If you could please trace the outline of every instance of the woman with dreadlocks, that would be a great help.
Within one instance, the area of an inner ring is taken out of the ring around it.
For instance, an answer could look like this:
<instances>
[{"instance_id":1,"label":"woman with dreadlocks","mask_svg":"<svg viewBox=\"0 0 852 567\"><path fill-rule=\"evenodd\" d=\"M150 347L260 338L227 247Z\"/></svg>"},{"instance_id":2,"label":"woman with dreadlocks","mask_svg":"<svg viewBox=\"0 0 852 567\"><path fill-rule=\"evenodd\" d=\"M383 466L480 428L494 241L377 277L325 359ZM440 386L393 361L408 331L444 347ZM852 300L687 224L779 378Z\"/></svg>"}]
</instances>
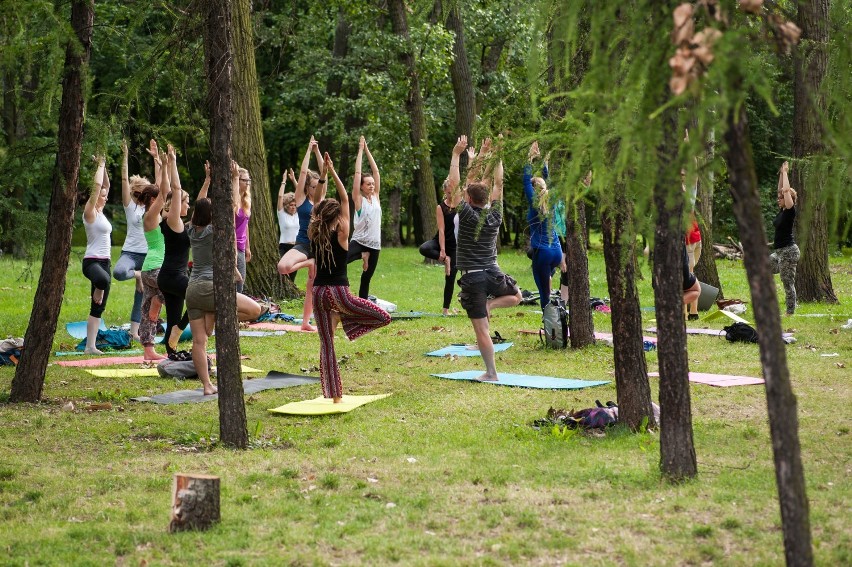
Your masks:
<instances>
[{"instance_id":1,"label":"woman with dreadlocks","mask_svg":"<svg viewBox=\"0 0 852 567\"><path fill-rule=\"evenodd\" d=\"M347 261L350 221L348 196L327 152L324 157L320 183L324 184L330 172L335 182L339 200L326 199L318 203L313 209L308 230L312 256L316 264L316 273L312 288L314 314L320 338L320 374L324 398L333 398L334 404L342 401L342 384L334 347L334 334L339 321L348 339L353 340L375 329L390 324L390 315L369 300L351 296L347 274Z\"/></svg>"},{"instance_id":2,"label":"woman with dreadlocks","mask_svg":"<svg viewBox=\"0 0 852 567\"><path fill-rule=\"evenodd\" d=\"M556 268L560 267L565 262L558 236L555 230L553 219L553 212L548 203L548 193L545 178L532 176L532 162L541 155L538 144L535 140L529 150L528 163L524 168L523 175L524 192L529 206L527 217L530 231L530 243L532 251L532 267L533 275L539 294L539 298L542 309L550 302L551 288L551 278ZM545 160L543 175L547 176L547 164Z\"/></svg>"}]
</instances>

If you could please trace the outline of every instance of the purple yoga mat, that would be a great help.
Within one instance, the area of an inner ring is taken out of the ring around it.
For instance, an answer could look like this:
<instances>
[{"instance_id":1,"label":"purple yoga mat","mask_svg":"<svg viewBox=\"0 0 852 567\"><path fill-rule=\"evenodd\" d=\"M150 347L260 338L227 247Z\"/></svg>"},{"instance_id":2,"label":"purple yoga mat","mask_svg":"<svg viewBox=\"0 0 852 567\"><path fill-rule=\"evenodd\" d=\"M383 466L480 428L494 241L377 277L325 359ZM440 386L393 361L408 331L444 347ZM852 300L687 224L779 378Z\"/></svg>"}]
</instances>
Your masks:
<instances>
[{"instance_id":1,"label":"purple yoga mat","mask_svg":"<svg viewBox=\"0 0 852 567\"><path fill-rule=\"evenodd\" d=\"M695 383L699 383L717 387L724 387L748 385L757 385L765 383L764 379L752 377L715 374L695 372L689 372L689 381ZM660 373L652 372L647 374L650 376L658 377Z\"/></svg>"}]
</instances>

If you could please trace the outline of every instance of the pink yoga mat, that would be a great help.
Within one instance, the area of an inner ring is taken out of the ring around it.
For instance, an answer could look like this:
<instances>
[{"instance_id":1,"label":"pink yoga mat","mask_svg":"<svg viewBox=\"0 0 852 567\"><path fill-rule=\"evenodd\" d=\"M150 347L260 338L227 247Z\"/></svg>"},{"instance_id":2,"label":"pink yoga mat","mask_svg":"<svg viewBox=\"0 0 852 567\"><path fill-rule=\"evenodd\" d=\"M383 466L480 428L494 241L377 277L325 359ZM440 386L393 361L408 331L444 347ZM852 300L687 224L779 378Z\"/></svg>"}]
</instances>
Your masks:
<instances>
[{"instance_id":1,"label":"pink yoga mat","mask_svg":"<svg viewBox=\"0 0 852 567\"><path fill-rule=\"evenodd\" d=\"M715 374L695 372L689 372L689 378L690 382L703 384L718 387L724 387L748 385L757 385L765 383L764 379L752 377ZM659 376L658 372L651 372L647 376Z\"/></svg>"},{"instance_id":2,"label":"pink yoga mat","mask_svg":"<svg viewBox=\"0 0 852 567\"><path fill-rule=\"evenodd\" d=\"M67 360L58 361L57 364L66 367L95 367L128 364L141 364L145 362L144 357L140 355L136 356L121 357L111 356L102 358ZM208 355L215 359L215 352ZM247 359L247 356L241 356L240 359Z\"/></svg>"},{"instance_id":3,"label":"pink yoga mat","mask_svg":"<svg viewBox=\"0 0 852 567\"><path fill-rule=\"evenodd\" d=\"M259 323L254 323L249 325L249 329L258 330L282 331L295 332L316 332L314 331L305 331L298 325L274 323L264 322Z\"/></svg>"}]
</instances>

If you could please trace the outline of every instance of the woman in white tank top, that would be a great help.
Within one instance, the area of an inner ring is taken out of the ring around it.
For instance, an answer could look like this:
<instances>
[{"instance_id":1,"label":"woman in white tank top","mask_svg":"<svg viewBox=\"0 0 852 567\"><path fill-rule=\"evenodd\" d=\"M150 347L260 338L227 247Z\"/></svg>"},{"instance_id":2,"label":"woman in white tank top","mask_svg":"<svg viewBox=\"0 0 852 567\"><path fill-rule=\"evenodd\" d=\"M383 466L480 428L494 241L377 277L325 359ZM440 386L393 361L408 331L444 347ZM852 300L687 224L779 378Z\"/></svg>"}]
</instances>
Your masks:
<instances>
[{"instance_id":1,"label":"woman in white tank top","mask_svg":"<svg viewBox=\"0 0 852 567\"><path fill-rule=\"evenodd\" d=\"M359 290L359 297L368 299L371 279L376 270L381 246L381 232L382 214L379 196L380 188L380 176L378 168L363 136L359 139L359 149L356 159L352 193L355 210L354 220L355 224L346 262L350 263L360 258L363 264L363 270ZM362 158L365 153L367 157L371 168L371 174L362 175Z\"/></svg>"},{"instance_id":2,"label":"woman in white tank top","mask_svg":"<svg viewBox=\"0 0 852 567\"><path fill-rule=\"evenodd\" d=\"M82 264L82 270L85 277L91 281L91 302L89 316L87 320L87 332L85 354L103 354L96 346L98 331L109 293L110 283L111 241L110 237L112 229L111 223L104 217L103 210L108 197L110 185L105 166L105 156L97 156L97 165L92 192L84 208L83 223L87 238L87 245Z\"/></svg>"}]
</instances>

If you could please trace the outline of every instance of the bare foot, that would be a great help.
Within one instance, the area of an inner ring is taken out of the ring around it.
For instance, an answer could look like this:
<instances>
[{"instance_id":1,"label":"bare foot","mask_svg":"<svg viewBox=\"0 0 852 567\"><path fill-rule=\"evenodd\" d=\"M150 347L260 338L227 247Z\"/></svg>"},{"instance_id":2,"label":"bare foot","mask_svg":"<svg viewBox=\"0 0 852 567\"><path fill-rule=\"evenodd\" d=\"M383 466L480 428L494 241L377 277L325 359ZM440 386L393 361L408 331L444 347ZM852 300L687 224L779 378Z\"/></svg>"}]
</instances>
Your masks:
<instances>
[{"instance_id":1,"label":"bare foot","mask_svg":"<svg viewBox=\"0 0 852 567\"><path fill-rule=\"evenodd\" d=\"M144 292L143 291L143 286L141 276L141 272L137 271L134 272L134 276L136 283L136 291L140 293Z\"/></svg>"},{"instance_id":2,"label":"bare foot","mask_svg":"<svg viewBox=\"0 0 852 567\"><path fill-rule=\"evenodd\" d=\"M136 342L140 342L140 337L137 332L136 334L131 334L131 339Z\"/></svg>"},{"instance_id":3,"label":"bare foot","mask_svg":"<svg viewBox=\"0 0 852 567\"><path fill-rule=\"evenodd\" d=\"M151 302L151 306L148 314L150 320L156 322L159 318L160 313L162 306L161 301L156 297L154 297Z\"/></svg>"},{"instance_id":4,"label":"bare foot","mask_svg":"<svg viewBox=\"0 0 852 567\"><path fill-rule=\"evenodd\" d=\"M342 397L337 397L333 398L333 403L337 404L342 402Z\"/></svg>"},{"instance_id":5,"label":"bare foot","mask_svg":"<svg viewBox=\"0 0 852 567\"><path fill-rule=\"evenodd\" d=\"M207 387L204 388L204 392L203 392L205 396L216 394L218 393L218 390L216 386L211 385L209 388Z\"/></svg>"},{"instance_id":6,"label":"bare foot","mask_svg":"<svg viewBox=\"0 0 852 567\"><path fill-rule=\"evenodd\" d=\"M361 257L362 255L362 271L367 271L369 266L368 261L369 261L370 253L368 252L362 252Z\"/></svg>"},{"instance_id":7,"label":"bare foot","mask_svg":"<svg viewBox=\"0 0 852 567\"><path fill-rule=\"evenodd\" d=\"M84 351L85 354L96 355L103 355L104 353L100 350L94 347L86 347Z\"/></svg>"},{"instance_id":8,"label":"bare foot","mask_svg":"<svg viewBox=\"0 0 852 567\"><path fill-rule=\"evenodd\" d=\"M98 289L96 288L93 293L92 295L92 299L95 304L99 305L102 303L104 294L104 290Z\"/></svg>"},{"instance_id":9,"label":"bare foot","mask_svg":"<svg viewBox=\"0 0 852 567\"><path fill-rule=\"evenodd\" d=\"M157 354L153 347L154 346L146 346L144 349L143 360L147 362L156 361L162 360L166 358L165 356Z\"/></svg>"},{"instance_id":10,"label":"bare foot","mask_svg":"<svg viewBox=\"0 0 852 567\"><path fill-rule=\"evenodd\" d=\"M311 332L316 332L317 330L315 326L313 326L308 322L303 322L301 325L301 330Z\"/></svg>"},{"instance_id":11,"label":"bare foot","mask_svg":"<svg viewBox=\"0 0 852 567\"><path fill-rule=\"evenodd\" d=\"M177 326L173 326L171 329L169 338L168 339L168 345L171 350L176 350L178 346L179 340L183 330Z\"/></svg>"},{"instance_id":12,"label":"bare foot","mask_svg":"<svg viewBox=\"0 0 852 567\"><path fill-rule=\"evenodd\" d=\"M494 382L499 380L499 377L495 375L491 375L486 372L475 380L482 381L490 381Z\"/></svg>"}]
</instances>

